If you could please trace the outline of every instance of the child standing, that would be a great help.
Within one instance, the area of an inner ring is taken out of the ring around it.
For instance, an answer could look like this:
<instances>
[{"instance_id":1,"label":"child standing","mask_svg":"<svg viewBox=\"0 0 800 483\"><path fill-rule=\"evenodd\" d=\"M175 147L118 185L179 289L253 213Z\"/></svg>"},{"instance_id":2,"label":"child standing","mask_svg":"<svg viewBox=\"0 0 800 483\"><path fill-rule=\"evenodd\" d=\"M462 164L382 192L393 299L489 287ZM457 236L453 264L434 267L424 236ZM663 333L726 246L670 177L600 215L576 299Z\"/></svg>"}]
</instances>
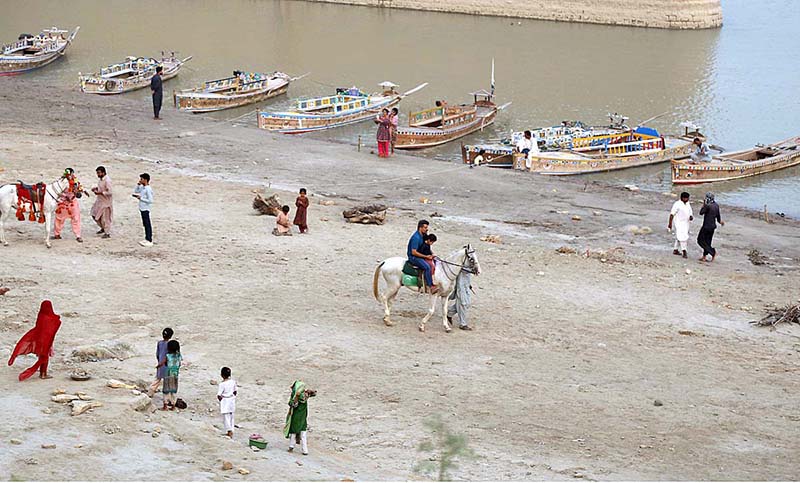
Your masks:
<instances>
[{"instance_id":1,"label":"child standing","mask_svg":"<svg viewBox=\"0 0 800 483\"><path fill-rule=\"evenodd\" d=\"M316 395L315 391L308 389L303 381L296 380L291 387L291 393L289 401L289 408L284 429L284 436L289 439L289 446L288 451L293 452L296 442L296 436L299 433L302 452L303 455L308 455L307 440L307 421L308 409L307 404L308 398Z\"/></svg>"},{"instance_id":2,"label":"child standing","mask_svg":"<svg viewBox=\"0 0 800 483\"><path fill-rule=\"evenodd\" d=\"M167 353L165 359L165 364L166 368L162 391L164 395L164 402L162 410L174 410L177 396L179 371L182 359L179 342L176 340L170 340L167 345Z\"/></svg>"},{"instance_id":3,"label":"child standing","mask_svg":"<svg viewBox=\"0 0 800 483\"><path fill-rule=\"evenodd\" d=\"M307 197L307 192L306 188L301 188L295 202L297 209L293 224L298 226L301 234L308 232L307 219L307 211L309 204L309 200Z\"/></svg>"},{"instance_id":4,"label":"child standing","mask_svg":"<svg viewBox=\"0 0 800 483\"><path fill-rule=\"evenodd\" d=\"M222 415L224 427L229 438L233 438L234 423L235 403L237 392L237 386L235 380L231 379L231 369L224 366L221 370L221 376L223 380L218 386L217 398L220 404L220 411Z\"/></svg>"},{"instance_id":5,"label":"child standing","mask_svg":"<svg viewBox=\"0 0 800 483\"><path fill-rule=\"evenodd\" d=\"M150 247L153 245L152 238L152 229L150 217L150 212L153 201L153 191L150 185L150 175L147 173L142 173L132 196L139 199L139 208L145 232L145 239L139 242L140 246Z\"/></svg>"},{"instance_id":6,"label":"child standing","mask_svg":"<svg viewBox=\"0 0 800 483\"><path fill-rule=\"evenodd\" d=\"M166 364L167 346L174 333L171 328L165 328L162 332L162 340L157 343L156 357L157 359L157 372L155 381L152 383L148 392L148 396L152 397L158 389L166 375Z\"/></svg>"}]
</instances>

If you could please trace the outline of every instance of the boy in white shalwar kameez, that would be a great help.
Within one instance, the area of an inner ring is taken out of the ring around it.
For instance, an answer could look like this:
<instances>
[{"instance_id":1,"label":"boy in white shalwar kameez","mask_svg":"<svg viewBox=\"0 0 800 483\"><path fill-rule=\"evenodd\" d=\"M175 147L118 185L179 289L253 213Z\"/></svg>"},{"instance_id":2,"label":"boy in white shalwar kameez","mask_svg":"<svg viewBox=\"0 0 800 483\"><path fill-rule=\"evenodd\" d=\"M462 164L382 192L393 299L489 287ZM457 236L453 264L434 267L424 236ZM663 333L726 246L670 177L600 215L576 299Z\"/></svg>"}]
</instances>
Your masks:
<instances>
[{"instance_id":1,"label":"boy in white shalwar kameez","mask_svg":"<svg viewBox=\"0 0 800 483\"><path fill-rule=\"evenodd\" d=\"M689 238L689 231L690 223L693 219L693 213L689 201L690 195L686 191L680 194L680 200L675 202L671 210L667 229L672 230L674 225L674 231L676 238L674 245L673 255L681 255L680 248L683 258L688 258L687 253L687 242Z\"/></svg>"},{"instance_id":2,"label":"boy in white shalwar kameez","mask_svg":"<svg viewBox=\"0 0 800 483\"><path fill-rule=\"evenodd\" d=\"M231 369L224 366L221 370L221 376L224 380L219 384L217 397L220 404L220 411L222 415L224 428L228 437L233 438L234 423L235 403L237 392L237 388L235 380L231 379Z\"/></svg>"}]
</instances>

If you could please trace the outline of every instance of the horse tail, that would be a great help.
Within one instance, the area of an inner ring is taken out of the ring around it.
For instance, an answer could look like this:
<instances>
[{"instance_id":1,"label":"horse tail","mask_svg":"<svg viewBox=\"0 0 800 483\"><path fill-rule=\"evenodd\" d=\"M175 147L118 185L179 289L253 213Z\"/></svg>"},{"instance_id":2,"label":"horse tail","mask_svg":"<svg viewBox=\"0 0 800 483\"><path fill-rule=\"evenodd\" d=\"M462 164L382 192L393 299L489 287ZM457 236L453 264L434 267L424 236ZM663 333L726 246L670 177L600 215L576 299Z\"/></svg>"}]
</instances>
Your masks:
<instances>
[{"instance_id":1,"label":"horse tail","mask_svg":"<svg viewBox=\"0 0 800 483\"><path fill-rule=\"evenodd\" d=\"M378 287L378 280L380 272L381 267L384 265L385 261L383 261L376 267L373 278L373 294L375 299L380 302L379 292Z\"/></svg>"}]
</instances>

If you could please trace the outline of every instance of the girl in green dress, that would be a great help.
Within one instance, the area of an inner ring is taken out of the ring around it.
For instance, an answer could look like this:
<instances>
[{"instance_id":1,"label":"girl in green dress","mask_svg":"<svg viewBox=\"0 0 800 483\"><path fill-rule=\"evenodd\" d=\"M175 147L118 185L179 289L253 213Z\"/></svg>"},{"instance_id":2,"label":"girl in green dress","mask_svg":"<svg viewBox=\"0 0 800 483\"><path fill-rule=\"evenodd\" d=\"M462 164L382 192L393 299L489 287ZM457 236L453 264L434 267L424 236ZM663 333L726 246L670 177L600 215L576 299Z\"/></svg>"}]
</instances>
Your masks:
<instances>
[{"instance_id":1,"label":"girl in green dress","mask_svg":"<svg viewBox=\"0 0 800 483\"><path fill-rule=\"evenodd\" d=\"M180 346L178 340L170 340L167 345L167 353L163 363L166 367L166 373L163 382L162 390L164 397L164 404L161 410L174 410L177 397L179 371L182 359L180 351Z\"/></svg>"},{"instance_id":2,"label":"girl in green dress","mask_svg":"<svg viewBox=\"0 0 800 483\"><path fill-rule=\"evenodd\" d=\"M296 442L296 436L299 435L303 455L308 455L307 442L307 432L308 398L316 395L315 391L308 389L303 381L297 380L291 385L291 393L288 404L289 408L284 429L284 436L289 439L289 452L293 452Z\"/></svg>"}]
</instances>

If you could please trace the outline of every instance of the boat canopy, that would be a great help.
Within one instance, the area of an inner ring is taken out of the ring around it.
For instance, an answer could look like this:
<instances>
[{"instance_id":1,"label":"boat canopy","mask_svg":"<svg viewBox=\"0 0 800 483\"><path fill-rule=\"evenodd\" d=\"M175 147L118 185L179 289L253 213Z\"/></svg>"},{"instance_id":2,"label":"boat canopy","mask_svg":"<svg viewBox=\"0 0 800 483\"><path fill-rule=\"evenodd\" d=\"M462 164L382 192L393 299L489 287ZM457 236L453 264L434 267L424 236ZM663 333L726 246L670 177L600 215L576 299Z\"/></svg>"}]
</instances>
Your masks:
<instances>
[{"instance_id":1,"label":"boat canopy","mask_svg":"<svg viewBox=\"0 0 800 483\"><path fill-rule=\"evenodd\" d=\"M644 126L641 126L636 128L635 133L638 134L656 137L660 137L660 135L656 129Z\"/></svg>"}]
</instances>

